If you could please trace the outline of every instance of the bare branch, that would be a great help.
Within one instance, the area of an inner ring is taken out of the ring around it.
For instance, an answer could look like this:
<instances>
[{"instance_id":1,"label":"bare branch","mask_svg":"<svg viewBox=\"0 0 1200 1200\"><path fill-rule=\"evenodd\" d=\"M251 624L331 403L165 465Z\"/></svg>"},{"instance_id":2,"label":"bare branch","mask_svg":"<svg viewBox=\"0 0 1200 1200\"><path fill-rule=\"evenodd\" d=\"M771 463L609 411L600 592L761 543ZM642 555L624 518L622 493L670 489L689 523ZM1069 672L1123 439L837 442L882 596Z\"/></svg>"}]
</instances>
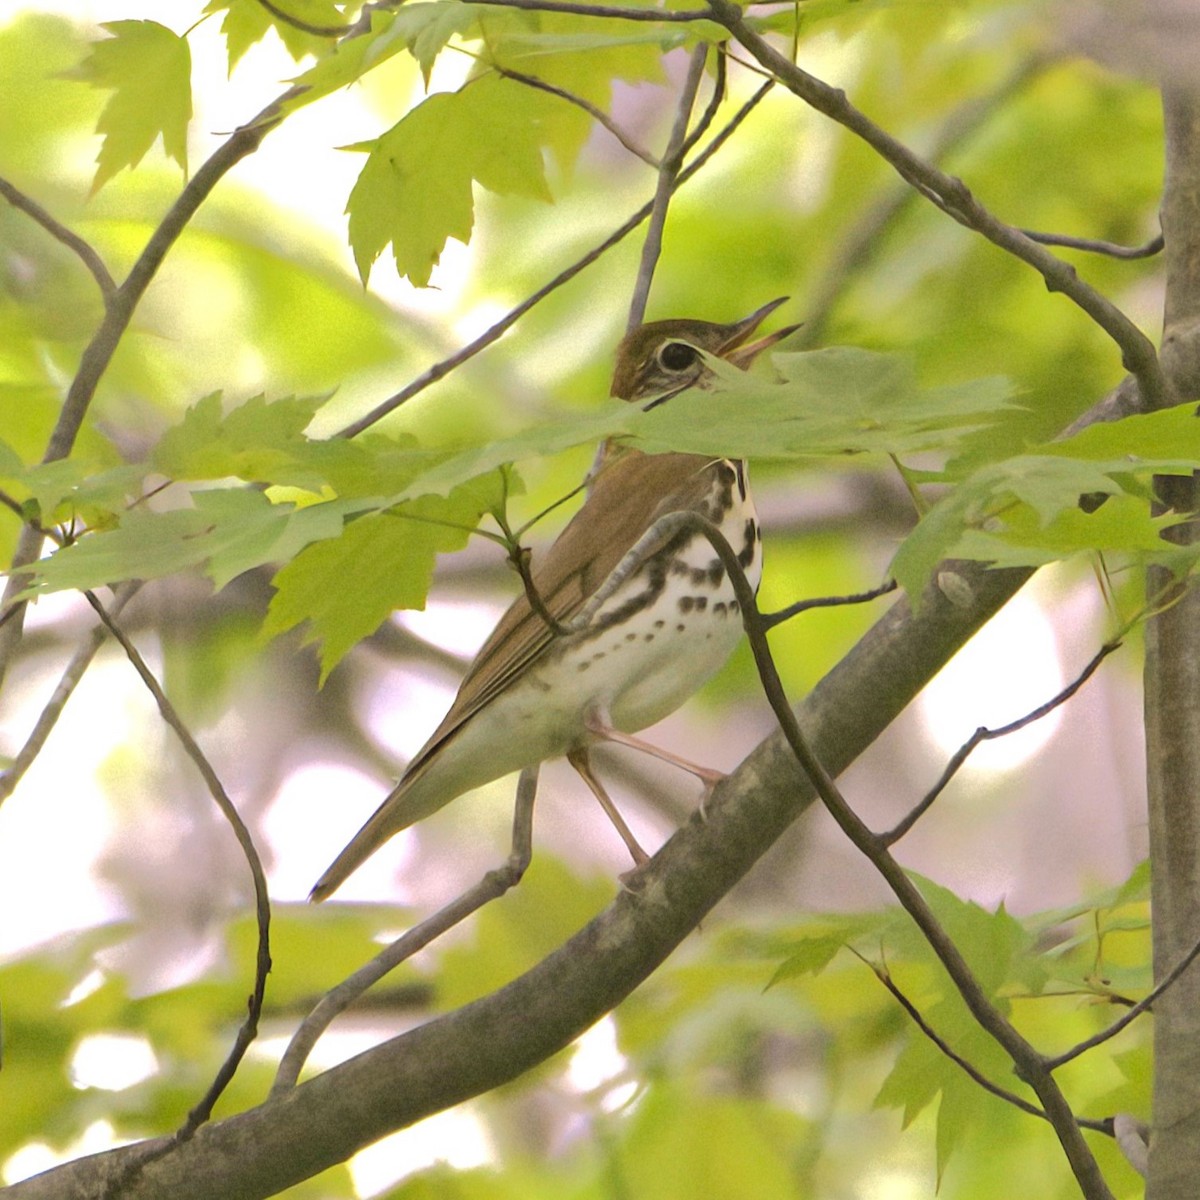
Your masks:
<instances>
[{"instance_id":1,"label":"bare branch","mask_svg":"<svg viewBox=\"0 0 1200 1200\"><path fill-rule=\"evenodd\" d=\"M676 118L658 170L658 179L627 321L627 331L634 329L643 322L651 283L661 250L662 235L671 198L677 185L690 119L707 57L708 47L702 43L693 50L677 107Z\"/></svg>"},{"instance_id":2,"label":"bare branch","mask_svg":"<svg viewBox=\"0 0 1200 1200\"><path fill-rule=\"evenodd\" d=\"M1016 732L1041 719L1072 698L1098 669L1103 661L1123 644L1119 638L1104 644L1075 679L1049 700L1018 719L995 729L980 727L960 747L951 758L936 784L900 822L890 830L878 835L884 845L890 846L905 836L932 805L973 751L981 742L998 739Z\"/></svg>"},{"instance_id":3,"label":"bare branch","mask_svg":"<svg viewBox=\"0 0 1200 1200\"><path fill-rule=\"evenodd\" d=\"M605 129L630 153L655 169L660 167L659 161L630 137L610 115L587 99L558 86L519 71L492 63L495 70L503 77L558 97L580 108L587 113Z\"/></svg>"},{"instance_id":4,"label":"bare branch","mask_svg":"<svg viewBox=\"0 0 1200 1200\"><path fill-rule=\"evenodd\" d=\"M1022 233L1031 240L1040 244L1058 246L1096 253L1110 257L1126 260L1135 260L1155 256L1163 250L1165 243L1162 233L1156 235L1140 246L1129 247L1097 239L1084 238L1022 229Z\"/></svg>"},{"instance_id":5,"label":"bare branch","mask_svg":"<svg viewBox=\"0 0 1200 1200\"><path fill-rule=\"evenodd\" d=\"M674 11L661 8L638 8L622 6L581 4L565 0L472 0L472 2L487 6L533 11L554 12L599 19L619 19L650 23L679 23L683 24L714 20L714 14L707 9Z\"/></svg>"},{"instance_id":6,"label":"bare branch","mask_svg":"<svg viewBox=\"0 0 1200 1200\"><path fill-rule=\"evenodd\" d=\"M507 864L487 873L480 882L427 919L408 931L325 995L298 1027L282 1057L271 1091L272 1099L294 1087L304 1064L320 1036L333 1020L377 981L425 946L461 922L484 905L498 898L521 881L532 857L532 821L539 769L535 766L520 772L514 814L512 849Z\"/></svg>"},{"instance_id":7,"label":"bare branch","mask_svg":"<svg viewBox=\"0 0 1200 1200\"><path fill-rule=\"evenodd\" d=\"M88 242L61 223L43 207L16 187L8 180L0 176L0 193L12 206L25 213L57 240L77 255L94 278L106 303L116 289L116 284L110 272L98 253Z\"/></svg>"},{"instance_id":8,"label":"bare branch","mask_svg":"<svg viewBox=\"0 0 1200 1200\"><path fill-rule=\"evenodd\" d=\"M0 806L11 795L41 751L73 692L91 663L97 651L108 635L106 627L102 623L90 631L75 650L50 698L43 708L26 740L14 758L11 766L0 775ZM117 617L141 586L140 581L131 581L120 585L108 607L111 617Z\"/></svg>"},{"instance_id":9,"label":"bare branch","mask_svg":"<svg viewBox=\"0 0 1200 1200\"><path fill-rule=\"evenodd\" d=\"M1118 307L1081 279L1072 265L1055 256L1015 228L1000 221L979 202L960 179L948 175L928 163L857 109L840 89L834 88L792 63L746 24L742 10L730 0L710 0L713 15L750 54L801 100L857 135L887 161L903 179L958 223L978 233L1040 272L1049 291L1064 293L1108 334L1120 351L1123 365L1136 377L1147 405L1153 408L1164 407L1172 393L1160 365L1154 345Z\"/></svg>"},{"instance_id":10,"label":"bare branch","mask_svg":"<svg viewBox=\"0 0 1200 1200\"><path fill-rule=\"evenodd\" d=\"M860 593L841 596L820 597L802 600L775 612L766 614L759 614L763 630L769 630L804 612L819 608L852 605L869 602L895 591L899 584L894 580L889 580L877 587Z\"/></svg>"},{"instance_id":11,"label":"bare branch","mask_svg":"<svg viewBox=\"0 0 1200 1200\"><path fill-rule=\"evenodd\" d=\"M1046 1060L1049 1069L1054 1070L1117 1035L1144 1012L1151 1010L1156 1000L1166 992L1184 973L1200 955L1200 940L1197 940L1187 952L1142 1000L1132 1006L1104 1030L1084 1040L1060 1054Z\"/></svg>"},{"instance_id":12,"label":"bare branch","mask_svg":"<svg viewBox=\"0 0 1200 1200\"><path fill-rule=\"evenodd\" d=\"M364 431L495 342L524 315L549 295L579 274L636 229L652 212L652 203L647 203L596 247L577 260L507 313L478 337L447 358L436 363L399 391L377 405L371 411L339 430L336 437L352 437ZM679 174L678 186L692 178L729 139L774 85L769 81L758 89L687 168Z\"/></svg>"},{"instance_id":13,"label":"bare branch","mask_svg":"<svg viewBox=\"0 0 1200 1200\"><path fill-rule=\"evenodd\" d=\"M231 826L248 864L254 883L258 937L255 978L246 1018L239 1028L234 1044L213 1082L198 1104L194 1106L173 1139L176 1144L188 1140L209 1117L217 1100L233 1077L242 1058L256 1035L271 961L269 947L270 903L262 864L250 833L216 773L136 648L93 592L85 591L84 595L108 631L121 645L134 668L153 697L164 721L172 729L199 772L216 804Z\"/></svg>"}]
</instances>

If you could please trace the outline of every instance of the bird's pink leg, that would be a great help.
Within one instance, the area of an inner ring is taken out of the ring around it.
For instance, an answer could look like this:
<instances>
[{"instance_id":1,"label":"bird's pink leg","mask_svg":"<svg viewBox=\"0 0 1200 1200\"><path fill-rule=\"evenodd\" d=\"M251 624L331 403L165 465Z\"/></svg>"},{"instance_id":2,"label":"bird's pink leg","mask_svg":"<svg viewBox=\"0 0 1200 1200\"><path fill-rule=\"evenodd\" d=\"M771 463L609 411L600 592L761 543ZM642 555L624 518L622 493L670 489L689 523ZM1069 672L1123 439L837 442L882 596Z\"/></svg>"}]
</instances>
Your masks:
<instances>
[{"instance_id":1,"label":"bird's pink leg","mask_svg":"<svg viewBox=\"0 0 1200 1200\"><path fill-rule=\"evenodd\" d=\"M586 747L577 747L568 753L567 760L585 782L594 795L629 850L637 868L649 861L649 855L643 850L597 777L592 770L587 752Z\"/></svg>"},{"instance_id":2,"label":"bird's pink leg","mask_svg":"<svg viewBox=\"0 0 1200 1200\"><path fill-rule=\"evenodd\" d=\"M608 720L606 714L594 709L585 714L584 723L586 730L597 738L632 748L676 766L700 779L705 784L700 807L701 815L705 817L705 804L717 783L728 777L724 773L701 766L643 740L615 729Z\"/></svg>"}]
</instances>

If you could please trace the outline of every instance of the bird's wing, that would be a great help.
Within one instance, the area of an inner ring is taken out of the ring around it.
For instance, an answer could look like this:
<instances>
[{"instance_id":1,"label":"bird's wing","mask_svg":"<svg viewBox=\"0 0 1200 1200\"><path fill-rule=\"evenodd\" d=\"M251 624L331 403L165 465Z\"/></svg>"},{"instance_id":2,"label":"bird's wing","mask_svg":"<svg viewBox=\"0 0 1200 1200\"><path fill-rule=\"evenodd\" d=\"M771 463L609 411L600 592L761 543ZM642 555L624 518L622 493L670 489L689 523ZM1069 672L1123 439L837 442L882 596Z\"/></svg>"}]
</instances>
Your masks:
<instances>
[{"instance_id":1,"label":"bird's wing","mask_svg":"<svg viewBox=\"0 0 1200 1200\"><path fill-rule=\"evenodd\" d=\"M713 460L700 456L680 454L647 455L629 451L614 458L600 473L585 504L540 559L535 558L531 576L547 611L558 621L567 623L599 588L654 521L667 513L696 507L708 493L710 482L705 469ZM419 770L457 728L487 704L549 646L556 636L522 591L507 610L469 668L453 704L441 724L406 769L406 779ZM648 554L659 548L647 547Z\"/></svg>"}]
</instances>

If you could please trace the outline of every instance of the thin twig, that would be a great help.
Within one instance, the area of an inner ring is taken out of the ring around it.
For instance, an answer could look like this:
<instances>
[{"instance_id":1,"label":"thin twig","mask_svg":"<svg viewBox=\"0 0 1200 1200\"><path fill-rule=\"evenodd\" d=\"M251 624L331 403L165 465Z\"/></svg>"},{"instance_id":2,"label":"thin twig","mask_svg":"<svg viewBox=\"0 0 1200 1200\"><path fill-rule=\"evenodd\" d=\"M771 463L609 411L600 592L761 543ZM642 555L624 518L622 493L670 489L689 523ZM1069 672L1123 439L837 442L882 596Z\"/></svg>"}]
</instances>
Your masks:
<instances>
[{"instance_id":1,"label":"thin twig","mask_svg":"<svg viewBox=\"0 0 1200 1200\"><path fill-rule=\"evenodd\" d=\"M1105 1029L1056 1056L1045 1059L1050 1070L1054 1070L1078 1057L1085 1052L1113 1038L1144 1012L1151 1010L1156 1000L1182 976L1200 954L1200 940L1197 940L1188 951L1145 997L1130 1008Z\"/></svg>"},{"instance_id":2,"label":"thin twig","mask_svg":"<svg viewBox=\"0 0 1200 1200\"><path fill-rule=\"evenodd\" d=\"M213 799L232 828L248 864L254 885L258 939L254 985L247 1004L247 1015L239 1029L232 1048L204 1096L192 1109L174 1138L175 1143L188 1140L209 1117L217 1100L232 1079L247 1049L256 1036L271 963L269 945L270 906L265 875L253 839L215 771L135 646L93 592L85 590L84 595L109 632L122 647L134 668L153 697L164 721L173 731L204 781Z\"/></svg>"},{"instance_id":3,"label":"thin twig","mask_svg":"<svg viewBox=\"0 0 1200 1200\"><path fill-rule=\"evenodd\" d=\"M558 97L580 108L587 113L605 129L629 152L655 169L660 167L659 161L648 151L635 142L608 113L585 98L534 76L492 63L493 68L503 77Z\"/></svg>"},{"instance_id":4,"label":"thin twig","mask_svg":"<svg viewBox=\"0 0 1200 1200\"><path fill-rule=\"evenodd\" d=\"M708 54L708 46L702 43L693 50L678 102L675 121L659 167L656 188L636 279L626 329L631 331L643 322L652 279L661 251L662 237L671 198L676 188L692 111Z\"/></svg>"},{"instance_id":5,"label":"thin twig","mask_svg":"<svg viewBox=\"0 0 1200 1200\"><path fill-rule=\"evenodd\" d=\"M712 94L699 121L684 140L680 153L681 161L695 146L711 126L725 97L726 77L727 71L725 53L719 53L717 59ZM719 46L719 50L724 48Z\"/></svg>"},{"instance_id":6,"label":"thin twig","mask_svg":"<svg viewBox=\"0 0 1200 1200\"><path fill-rule=\"evenodd\" d=\"M11 205L29 216L53 237L76 254L95 280L106 303L116 289L116 283L99 254L88 242L61 223L43 207L16 187L8 180L0 176L0 193Z\"/></svg>"},{"instance_id":7,"label":"thin twig","mask_svg":"<svg viewBox=\"0 0 1200 1200\"><path fill-rule=\"evenodd\" d=\"M851 104L843 91L831 86L792 63L746 23L742 10L731 0L710 0L712 15L759 62L800 99L861 138L898 172L902 178L959 224L972 229L1040 272L1049 291L1063 293L1098 324L1118 346L1124 367L1136 377L1148 409L1168 406L1174 393L1161 368L1153 343L1118 307L1080 278L1072 265L1054 255L1016 229L999 220L976 199L964 183L932 166Z\"/></svg>"},{"instance_id":8,"label":"thin twig","mask_svg":"<svg viewBox=\"0 0 1200 1200\"><path fill-rule=\"evenodd\" d=\"M1036 1105L993 1082L968 1060L953 1049L930 1025L919 1010L897 985L886 967L872 962L852 946L846 947L868 967L926 1037L947 1057L984 1090L1030 1115L1047 1120L1046 1113ZM1111 1121L1076 1117L1078 1126L1112 1136Z\"/></svg>"},{"instance_id":9,"label":"thin twig","mask_svg":"<svg viewBox=\"0 0 1200 1200\"><path fill-rule=\"evenodd\" d=\"M1130 247L1098 239L1093 239L1021 229L1022 233L1031 240L1043 245L1058 246L1091 252L1123 260L1136 260L1151 257L1161 252L1165 244L1163 235L1159 233L1141 245Z\"/></svg>"},{"instance_id":10,"label":"thin twig","mask_svg":"<svg viewBox=\"0 0 1200 1200\"><path fill-rule=\"evenodd\" d=\"M801 613L815 609L847 605L854 605L869 602L895 591L899 584L894 580L888 580L877 587L863 592L842 596L820 597L799 601L773 613L760 614L762 626L765 630L769 630Z\"/></svg>"},{"instance_id":11,"label":"thin twig","mask_svg":"<svg viewBox=\"0 0 1200 1200\"><path fill-rule=\"evenodd\" d=\"M507 549L508 559L520 577L527 599L536 614L556 636L562 636L570 632L549 610L532 576L530 566L531 552L529 548L521 544L519 538L511 529L503 512L497 511L492 514L502 531L502 540Z\"/></svg>"},{"instance_id":12,"label":"thin twig","mask_svg":"<svg viewBox=\"0 0 1200 1200\"><path fill-rule=\"evenodd\" d=\"M936 784L906 816L890 830L877 835L885 846L890 846L905 836L932 805L973 751L981 742L998 739L1016 732L1041 719L1072 698L1094 674L1106 658L1123 644L1120 639L1114 639L1101 647L1076 678L1053 697L1018 719L994 729L979 726L950 759Z\"/></svg>"},{"instance_id":13,"label":"thin twig","mask_svg":"<svg viewBox=\"0 0 1200 1200\"><path fill-rule=\"evenodd\" d=\"M336 39L342 37L351 31L352 26L330 26L314 24L292 15L279 8L270 0L258 0L259 5L273 16L288 25L313 36Z\"/></svg>"},{"instance_id":14,"label":"thin twig","mask_svg":"<svg viewBox=\"0 0 1200 1200\"><path fill-rule=\"evenodd\" d=\"M414 954L486 904L500 897L520 881L531 859L533 810L539 769L535 766L522 771L519 777L514 815L512 849L506 865L488 872L478 883L427 919L409 930L341 983L325 994L296 1030L283 1055L270 1095L274 1098L294 1087L304 1064L320 1036L334 1019L377 981Z\"/></svg>"},{"instance_id":15,"label":"thin twig","mask_svg":"<svg viewBox=\"0 0 1200 1200\"><path fill-rule=\"evenodd\" d=\"M78 646L67 665L53 693L40 712L34 725L25 742L15 756L10 767L0 774L0 806L12 794L43 748L63 711L67 702L108 634L106 627L101 624L91 630ZM141 585L141 581L129 581L119 586L108 606L109 615L117 618Z\"/></svg>"},{"instance_id":16,"label":"thin twig","mask_svg":"<svg viewBox=\"0 0 1200 1200\"><path fill-rule=\"evenodd\" d=\"M108 296L103 320L85 348L43 456L43 463L61 460L70 454L98 386L111 361L141 299L168 252L206 198L231 168L257 149L269 131L282 120L282 105L298 91L294 87L270 104L251 121L239 128L212 154L188 182L149 239L125 280ZM11 563L11 573L0 604L5 616L0 637L0 684L20 639L27 602L13 599L24 586L19 570L39 559L44 539L41 532L26 524L22 529Z\"/></svg>"},{"instance_id":17,"label":"thin twig","mask_svg":"<svg viewBox=\"0 0 1200 1200\"><path fill-rule=\"evenodd\" d=\"M717 527L695 511L668 514L656 522L646 537L669 537L687 529L705 536L724 566L736 594L761 685L788 746L826 808L854 846L871 862L923 935L976 1021L1008 1053L1020 1077L1033 1088L1064 1150L1072 1170L1087 1200L1113 1200L1112 1193L1077 1125L1076 1118L1044 1058L992 1003L958 947L938 920L914 881L891 855L885 843L857 816L826 769L813 753L790 706L761 621L754 592L732 547Z\"/></svg>"},{"instance_id":18,"label":"thin twig","mask_svg":"<svg viewBox=\"0 0 1200 1200\"><path fill-rule=\"evenodd\" d=\"M714 14L707 9L673 11L661 8L639 8L610 5L595 5L574 3L569 0L470 0L473 4L530 11L553 12L598 19L618 19L651 23L690 23L715 20Z\"/></svg>"},{"instance_id":19,"label":"thin twig","mask_svg":"<svg viewBox=\"0 0 1200 1200\"><path fill-rule=\"evenodd\" d=\"M448 357L433 365L399 391L378 404L366 414L339 430L335 437L353 437L370 427L495 342L524 315L549 295L579 274L636 229L652 212L652 203L647 203L598 245L573 263L507 313L478 337ZM729 139L775 84L768 82L758 89L693 161L679 174L679 186L692 178Z\"/></svg>"}]
</instances>

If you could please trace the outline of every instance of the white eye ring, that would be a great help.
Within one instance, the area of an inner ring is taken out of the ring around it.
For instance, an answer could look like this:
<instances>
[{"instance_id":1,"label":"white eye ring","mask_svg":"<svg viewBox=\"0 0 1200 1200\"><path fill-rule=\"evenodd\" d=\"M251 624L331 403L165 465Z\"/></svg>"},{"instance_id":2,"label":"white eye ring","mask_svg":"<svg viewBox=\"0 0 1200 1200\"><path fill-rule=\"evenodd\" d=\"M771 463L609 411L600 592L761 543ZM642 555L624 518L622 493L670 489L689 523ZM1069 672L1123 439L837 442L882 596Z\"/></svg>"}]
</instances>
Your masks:
<instances>
[{"instance_id":1,"label":"white eye ring","mask_svg":"<svg viewBox=\"0 0 1200 1200\"><path fill-rule=\"evenodd\" d=\"M680 341L668 341L661 346L656 353L656 358L660 366L666 370L677 373L688 369L698 361L699 355L697 350L688 343Z\"/></svg>"}]
</instances>

